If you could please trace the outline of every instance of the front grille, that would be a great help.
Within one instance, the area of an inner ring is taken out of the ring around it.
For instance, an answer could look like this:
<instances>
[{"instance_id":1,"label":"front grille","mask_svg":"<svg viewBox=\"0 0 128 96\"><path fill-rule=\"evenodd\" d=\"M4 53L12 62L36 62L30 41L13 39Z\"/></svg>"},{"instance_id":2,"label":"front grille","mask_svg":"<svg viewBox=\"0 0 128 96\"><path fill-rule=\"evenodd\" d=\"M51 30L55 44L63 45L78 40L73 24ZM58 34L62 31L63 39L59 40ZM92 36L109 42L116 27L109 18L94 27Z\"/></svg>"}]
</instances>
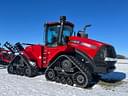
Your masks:
<instances>
[{"instance_id":1,"label":"front grille","mask_svg":"<svg viewBox=\"0 0 128 96\"><path fill-rule=\"evenodd\" d=\"M95 63L98 63L96 64L101 63L105 62L105 58L107 57L112 58L116 58L116 53L114 47L110 46L106 45L108 46L102 46L98 52L97 53L97 54L94 58Z\"/></svg>"},{"instance_id":2,"label":"front grille","mask_svg":"<svg viewBox=\"0 0 128 96\"><path fill-rule=\"evenodd\" d=\"M110 46L106 46L107 48L107 57L114 58L116 58L116 53L114 47Z\"/></svg>"},{"instance_id":3,"label":"front grille","mask_svg":"<svg viewBox=\"0 0 128 96\"><path fill-rule=\"evenodd\" d=\"M116 54L115 49L111 46L102 46L97 53L98 54L94 57L94 61L96 66L95 72L100 73L112 72L115 68L116 58Z\"/></svg>"}]
</instances>

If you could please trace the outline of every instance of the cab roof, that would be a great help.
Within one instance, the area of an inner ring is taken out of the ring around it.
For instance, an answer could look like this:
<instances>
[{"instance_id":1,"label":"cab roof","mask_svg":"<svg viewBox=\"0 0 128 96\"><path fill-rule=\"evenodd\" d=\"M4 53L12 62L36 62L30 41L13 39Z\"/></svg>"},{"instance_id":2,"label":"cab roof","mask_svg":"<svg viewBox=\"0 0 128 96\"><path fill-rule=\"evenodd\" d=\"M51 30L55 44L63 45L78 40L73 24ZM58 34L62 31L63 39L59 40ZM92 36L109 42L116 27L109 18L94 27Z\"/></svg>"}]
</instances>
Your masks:
<instances>
[{"instance_id":1,"label":"cab roof","mask_svg":"<svg viewBox=\"0 0 128 96\"><path fill-rule=\"evenodd\" d=\"M49 22L45 23L45 25L49 26L60 25L60 22ZM67 25L74 27L74 24L68 21L65 21L64 24Z\"/></svg>"}]
</instances>

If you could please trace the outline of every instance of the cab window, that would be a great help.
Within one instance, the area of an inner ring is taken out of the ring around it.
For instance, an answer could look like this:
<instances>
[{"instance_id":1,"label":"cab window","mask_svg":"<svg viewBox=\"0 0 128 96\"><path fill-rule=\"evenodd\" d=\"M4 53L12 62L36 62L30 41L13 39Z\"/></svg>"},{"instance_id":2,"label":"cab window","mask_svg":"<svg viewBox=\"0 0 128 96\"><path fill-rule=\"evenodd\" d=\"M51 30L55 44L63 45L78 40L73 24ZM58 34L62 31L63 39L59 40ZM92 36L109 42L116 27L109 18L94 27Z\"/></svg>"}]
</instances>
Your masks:
<instances>
[{"instance_id":1,"label":"cab window","mask_svg":"<svg viewBox=\"0 0 128 96\"><path fill-rule=\"evenodd\" d=\"M58 26L51 26L48 28L47 39L47 45L52 47L53 45L53 47L56 46L57 46L57 40L58 34L60 27Z\"/></svg>"},{"instance_id":2,"label":"cab window","mask_svg":"<svg viewBox=\"0 0 128 96\"><path fill-rule=\"evenodd\" d=\"M62 41L63 44L67 43L68 37L70 37L72 35L73 31L73 30L71 26L64 26L63 32Z\"/></svg>"}]
</instances>

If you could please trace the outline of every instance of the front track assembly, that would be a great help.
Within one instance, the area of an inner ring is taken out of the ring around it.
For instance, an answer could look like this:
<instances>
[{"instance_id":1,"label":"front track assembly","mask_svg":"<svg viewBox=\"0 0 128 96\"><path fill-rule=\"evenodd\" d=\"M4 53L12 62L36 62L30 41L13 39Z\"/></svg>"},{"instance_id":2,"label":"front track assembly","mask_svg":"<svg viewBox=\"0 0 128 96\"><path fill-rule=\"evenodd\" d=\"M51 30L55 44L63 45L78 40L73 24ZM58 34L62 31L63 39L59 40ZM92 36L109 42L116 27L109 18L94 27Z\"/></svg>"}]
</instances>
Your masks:
<instances>
[{"instance_id":1,"label":"front track assembly","mask_svg":"<svg viewBox=\"0 0 128 96\"><path fill-rule=\"evenodd\" d=\"M86 88L91 87L99 81L97 80L93 77L93 75L89 69L89 67L85 64L83 63L73 56L66 55L62 55L60 56L54 61L50 64L49 65L45 72L45 76L47 80L52 81L59 82L57 83L67 84L73 86L74 86L74 85L79 87Z\"/></svg>"}]
</instances>

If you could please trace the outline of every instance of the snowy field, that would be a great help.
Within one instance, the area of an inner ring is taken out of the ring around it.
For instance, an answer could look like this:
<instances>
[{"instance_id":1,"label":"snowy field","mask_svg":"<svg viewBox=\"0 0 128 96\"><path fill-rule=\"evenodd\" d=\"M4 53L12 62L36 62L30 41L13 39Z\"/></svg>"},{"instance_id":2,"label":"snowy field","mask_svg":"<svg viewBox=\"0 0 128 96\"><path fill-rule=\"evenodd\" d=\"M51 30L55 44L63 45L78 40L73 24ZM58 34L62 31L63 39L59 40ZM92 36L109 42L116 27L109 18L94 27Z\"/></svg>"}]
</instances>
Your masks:
<instances>
[{"instance_id":1,"label":"snowy field","mask_svg":"<svg viewBox=\"0 0 128 96\"><path fill-rule=\"evenodd\" d=\"M116 77L121 78L123 75L123 78L126 74L126 78L119 82L113 83L108 83L101 81L92 88L90 89L84 89L76 87L68 86L69 85L64 85L57 83L46 81L44 75L39 76L32 78L30 78L23 76L12 75L8 74L5 68L0 67L0 96L128 96L128 64L124 63L125 64L121 63L121 64L118 63L116 64L117 68L115 71L115 73L110 75L109 73L109 79L115 76Z\"/></svg>"}]
</instances>

